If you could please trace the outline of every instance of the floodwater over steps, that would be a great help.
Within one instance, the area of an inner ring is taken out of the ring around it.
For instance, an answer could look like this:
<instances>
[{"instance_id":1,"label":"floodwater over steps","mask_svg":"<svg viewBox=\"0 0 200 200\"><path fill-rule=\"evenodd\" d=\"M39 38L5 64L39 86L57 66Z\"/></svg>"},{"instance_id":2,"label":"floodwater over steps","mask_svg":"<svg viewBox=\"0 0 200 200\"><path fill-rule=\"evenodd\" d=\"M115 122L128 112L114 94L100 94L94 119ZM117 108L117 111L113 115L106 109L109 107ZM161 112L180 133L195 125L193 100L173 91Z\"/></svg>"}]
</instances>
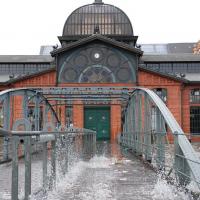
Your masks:
<instances>
[{"instance_id":1,"label":"floodwater over steps","mask_svg":"<svg viewBox=\"0 0 200 200\"><path fill-rule=\"evenodd\" d=\"M49 200L123 200L162 200L160 199L169 200L188 200L192 198L183 192L176 189L175 187L168 184L153 172L150 168L146 166L137 158L133 155L123 150L116 144L110 144L107 142L99 142L97 145L96 155L92 158L84 157L84 159L79 159L74 155L74 162L70 165L68 173L64 176L60 173L57 178L56 188L52 191L47 192L46 197L39 193L38 193L30 197L31 200L42 200L40 199ZM0 200L10 199L10 188L11 168L10 164L5 164L0 166ZM41 157L39 156L34 157L32 167L33 191L38 189L42 185L41 164ZM23 187L23 179L20 183L20 191ZM21 168L19 173L23 174L23 168ZM23 193L20 197L23 198Z\"/></svg>"}]
</instances>

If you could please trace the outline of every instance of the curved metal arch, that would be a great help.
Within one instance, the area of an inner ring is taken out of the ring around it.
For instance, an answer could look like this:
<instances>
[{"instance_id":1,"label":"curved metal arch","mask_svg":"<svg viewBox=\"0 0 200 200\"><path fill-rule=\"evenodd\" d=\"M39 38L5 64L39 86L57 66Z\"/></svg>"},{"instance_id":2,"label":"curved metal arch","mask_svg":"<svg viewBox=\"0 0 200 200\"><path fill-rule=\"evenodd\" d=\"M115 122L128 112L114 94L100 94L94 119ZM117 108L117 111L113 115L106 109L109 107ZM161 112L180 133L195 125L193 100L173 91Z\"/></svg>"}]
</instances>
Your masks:
<instances>
[{"instance_id":1,"label":"curved metal arch","mask_svg":"<svg viewBox=\"0 0 200 200\"><path fill-rule=\"evenodd\" d=\"M152 101L157 106L163 117L165 121L171 130L173 134L173 135L177 136L178 140L178 144L180 147L185 157L188 158L187 161L188 164L191 170L193 176L197 183L200 183L200 174L199 165L198 167L196 163L200 163L200 159L197 156L195 151L185 135L182 129L170 111L165 104L156 93L155 94L152 90L145 88L135 88L135 90L130 93L130 98L129 103L130 101L132 96L138 91L148 94Z\"/></svg>"},{"instance_id":2,"label":"curved metal arch","mask_svg":"<svg viewBox=\"0 0 200 200\"><path fill-rule=\"evenodd\" d=\"M57 115L55 111L51 105L48 101L47 98L40 93L34 90L35 89L25 88L19 88L15 89L11 89L5 90L0 92L0 97L9 93L22 92L29 92L33 94L35 95L33 96L39 95L42 100L45 101L51 110L58 123L60 124L60 120L59 120Z\"/></svg>"}]
</instances>

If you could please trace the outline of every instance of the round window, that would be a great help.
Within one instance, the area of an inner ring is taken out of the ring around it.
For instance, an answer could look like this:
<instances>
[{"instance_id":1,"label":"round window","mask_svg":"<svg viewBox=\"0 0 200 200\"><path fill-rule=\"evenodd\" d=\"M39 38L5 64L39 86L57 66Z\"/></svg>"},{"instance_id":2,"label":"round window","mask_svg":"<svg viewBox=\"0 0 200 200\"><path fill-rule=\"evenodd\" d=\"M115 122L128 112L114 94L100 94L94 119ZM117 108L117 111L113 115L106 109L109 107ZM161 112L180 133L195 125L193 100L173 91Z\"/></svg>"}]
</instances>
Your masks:
<instances>
[{"instance_id":1,"label":"round window","mask_svg":"<svg viewBox=\"0 0 200 200\"><path fill-rule=\"evenodd\" d=\"M95 59L99 59L100 58L100 54L99 53L95 53L94 56Z\"/></svg>"}]
</instances>

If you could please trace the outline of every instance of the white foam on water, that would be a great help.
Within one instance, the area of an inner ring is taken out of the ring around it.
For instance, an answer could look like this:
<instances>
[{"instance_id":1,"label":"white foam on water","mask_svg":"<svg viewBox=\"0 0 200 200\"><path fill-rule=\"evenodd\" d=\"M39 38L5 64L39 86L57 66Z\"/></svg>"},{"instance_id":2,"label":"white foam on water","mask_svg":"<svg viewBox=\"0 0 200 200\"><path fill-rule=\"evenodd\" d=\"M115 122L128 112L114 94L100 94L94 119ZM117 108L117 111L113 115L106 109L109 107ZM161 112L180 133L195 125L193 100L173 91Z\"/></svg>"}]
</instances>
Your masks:
<instances>
[{"instance_id":1,"label":"white foam on water","mask_svg":"<svg viewBox=\"0 0 200 200\"><path fill-rule=\"evenodd\" d=\"M188 190L193 192L196 193L200 194L200 190L196 182L192 181L191 182L187 187Z\"/></svg>"},{"instance_id":2,"label":"white foam on water","mask_svg":"<svg viewBox=\"0 0 200 200\"><path fill-rule=\"evenodd\" d=\"M89 168L110 168L113 163L114 165L113 158L108 158L104 156L95 156L88 162L84 164L87 164Z\"/></svg>"},{"instance_id":3,"label":"white foam on water","mask_svg":"<svg viewBox=\"0 0 200 200\"><path fill-rule=\"evenodd\" d=\"M79 182L79 177L89 168L110 168L112 164L112 160L103 156L95 156L88 162L80 161L73 166L71 166L66 176L62 177L58 177L58 182L56 183L56 187L53 191L49 191L47 195L47 199L49 200L53 200L58 199L56 200L62 199L65 195L66 191L70 191L71 189L71 193L73 193L73 189L75 185ZM79 197L80 200L106 200L110 198L112 194L108 184L101 183L97 182L98 183L93 184L91 188L86 188L86 191L82 192L80 192ZM42 198L36 195L31 197L31 200L41 200Z\"/></svg>"},{"instance_id":4,"label":"white foam on water","mask_svg":"<svg viewBox=\"0 0 200 200\"><path fill-rule=\"evenodd\" d=\"M187 194L183 191L174 186L167 183L167 181L160 178L158 178L158 180L151 194L153 198L153 200L185 200L191 200L192 198L190 194Z\"/></svg>"},{"instance_id":5,"label":"white foam on water","mask_svg":"<svg viewBox=\"0 0 200 200\"><path fill-rule=\"evenodd\" d=\"M66 176L62 177L61 178L61 174L58 178L58 180L56 184L56 189L52 190L54 191L49 191L47 195L48 195L47 199L49 200L53 200L61 198L65 191L66 187L69 189L73 187L74 184L79 176L84 170L86 167L84 162L80 161L74 166L70 169ZM31 200L39 200L42 198L37 196L31 196ZM46 198L45 196L44 199Z\"/></svg>"},{"instance_id":6,"label":"white foam on water","mask_svg":"<svg viewBox=\"0 0 200 200\"><path fill-rule=\"evenodd\" d=\"M127 178L121 178L118 180L123 181L127 181Z\"/></svg>"},{"instance_id":7,"label":"white foam on water","mask_svg":"<svg viewBox=\"0 0 200 200\"><path fill-rule=\"evenodd\" d=\"M92 188L91 188L87 191L83 192L79 194L79 199L82 200L106 200L110 199L114 200L114 198L112 196L112 191L110 189L108 184L102 183L96 183L98 184L94 184Z\"/></svg>"},{"instance_id":8,"label":"white foam on water","mask_svg":"<svg viewBox=\"0 0 200 200\"><path fill-rule=\"evenodd\" d=\"M0 200L10 200L11 198L10 193L2 192L0 192Z\"/></svg>"}]
</instances>

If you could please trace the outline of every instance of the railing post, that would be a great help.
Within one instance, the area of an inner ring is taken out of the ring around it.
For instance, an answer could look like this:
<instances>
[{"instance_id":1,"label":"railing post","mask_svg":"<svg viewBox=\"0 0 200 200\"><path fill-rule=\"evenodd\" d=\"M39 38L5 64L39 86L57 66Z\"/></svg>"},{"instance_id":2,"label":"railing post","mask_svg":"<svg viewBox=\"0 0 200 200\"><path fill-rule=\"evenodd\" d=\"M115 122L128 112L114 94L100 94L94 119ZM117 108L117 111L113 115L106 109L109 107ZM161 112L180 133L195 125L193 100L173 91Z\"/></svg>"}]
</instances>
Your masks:
<instances>
[{"instance_id":1,"label":"railing post","mask_svg":"<svg viewBox=\"0 0 200 200\"><path fill-rule=\"evenodd\" d=\"M48 157L47 150L47 144L49 143L45 142L43 144L43 190L45 194L47 191L48 183L47 168L47 164L48 160L47 155Z\"/></svg>"},{"instance_id":2,"label":"railing post","mask_svg":"<svg viewBox=\"0 0 200 200\"><path fill-rule=\"evenodd\" d=\"M47 102L44 102L43 111L44 112L43 117L43 122L44 120L43 124L47 124L48 122L48 114L49 108L46 103ZM44 127L43 128L44 130Z\"/></svg>"},{"instance_id":3,"label":"railing post","mask_svg":"<svg viewBox=\"0 0 200 200\"><path fill-rule=\"evenodd\" d=\"M28 117L28 95L27 91L24 91L23 102L23 115L26 120Z\"/></svg>"},{"instance_id":4,"label":"railing post","mask_svg":"<svg viewBox=\"0 0 200 200\"><path fill-rule=\"evenodd\" d=\"M35 131L39 131L40 127L39 126L40 123L39 122L40 118L39 120L40 116L40 108L39 101L40 99L38 93L35 97L35 107L34 111L35 117Z\"/></svg>"},{"instance_id":5,"label":"railing post","mask_svg":"<svg viewBox=\"0 0 200 200\"><path fill-rule=\"evenodd\" d=\"M136 107L135 118L136 119L138 120L135 120L136 134L135 133L136 140L135 138L136 142L136 153L138 156L142 156L142 141L141 137L142 127L142 96L139 92L137 95L136 103Z\"/></svg>"},{"instance_id":6,"label":"railing post","mask_svg":"<svg viewBox=\"0 0 200 200\"><path fill-rule=\"evenodd\" d=\"M179 134L180 133L176 132L174 134L174 148L175 152L174 159L174 166L176 173L177 178L179 183L180 184L184 186L188 184L190 181L190 172L188 164L186 158L185 158L183 153L179 145L178 140ZM180 136L181 138L181 135Z\"/></svg>"},{"instance_id":7,"label":"railing post","mask_svg":"<svg viewBox=\"0 0 200 200\"><path fill-rule=\"evenodd\" d=\"M32 152L31 145L32 147L31 142L31 136L26 136L24 139L25 156L25 200L28 200L30 195L31 195L31 156Z\"/></svg>"},{"instance_id":8,"label":"railing post","mask_svg":"<svg viewBox=\"0 0 200 200\"><path fill-rule=\"evenodd\" d=\"M163 169L165 165L165 139L164 141L166 133L165 122L158 108L156 106L156 113L155 111L156 117L156 122L155 120L156 126L156 133L155 131L156 136L157 152L157 158L156 160L158 169Z\"/></svg>"},{"instance_id":9,"label":"railing post","mask_svg":"<svg viewBox=\"0 0 200 200\"><path fill-rule=\"evenodd\" d=\"M136 115L136 98L134 94L132 97L131 103L132 101L131 106L131 108L130 108L132 111L132 131L133 133L132 132L133 147L134 152L137 152L137 138L136 123L136 118L137 120Z\"/></svg>"},{"instance_id":10,"label":"railing post","mask_svg":"<svg viewBox=\"0 0 200 200\"><path fill-rule=\"evenodd\" d=\"M55 186L56 188L56 160L57 148L57 144L58 138L56 137L58 137L56 133L55 135L55 140L51 142L51 149L52 147L51 152L51 170L50 183L49 185L51 191Z\"/></svg>"},{"instance_id":11,"label":"railing post","mask_svg":"<svg viewBox=\"0 0 200 200\"><path fill-rule=\"evenodd\" d=\"M7 95L6 93L3 103L3 115L4 117L3 128L7 130L10 130L10 120L11 122L10 115L10 93L8 93ZM9 141L8 137L4 137L3 146L3 160L8 160L9 158Z\"/></svg>"},{"instance_id":12,"label":"railing post","mask_svg":"<svg viewBox=\"0 0 200 200\"><path fill-rule=\"evenodd\" d=\"M151 109L150 103L148 97L148 96L145 92L144 97L144 125L145 125L144 128L144 137L145 153L144 151L145 155L145 160L149 162L151 162L152 159L151 152L152 154L151 150L152 152L151 143L151 112L150 107Z\"/></svg>"},{"instance_id":13,"label":"railing post","mask_svg":"<svg viewBox=\"0 0 200 200\"><path fill-rule=\"evenodd\" d=\"M93 138L93 152L95 155L96 151L96 132L92 134Z\"/></svg>"},{"instance_id":14,"label":"railing post","mask_svg":"<svg viewBox=\"0 0 200 200\"><path fill-rule=\"evenodd\" d=\"M18 200L18 153L19 137L17 136L13 136L12 139L12 192L11 196L12 198L10 199L14 200Z\"/></svg>"},{"instance_id":15,"label":"railing post","mask_svg":"<svg viewBox=\"0 0 200 200\"><path fill-rule=\"evenodd\" d=\"M68 166L69 162L68 164L69 160L69 140L68 136L66 136L67 138L66 137L65 148L65 174L68 170Z\"/></svg>"}]
</instances>

